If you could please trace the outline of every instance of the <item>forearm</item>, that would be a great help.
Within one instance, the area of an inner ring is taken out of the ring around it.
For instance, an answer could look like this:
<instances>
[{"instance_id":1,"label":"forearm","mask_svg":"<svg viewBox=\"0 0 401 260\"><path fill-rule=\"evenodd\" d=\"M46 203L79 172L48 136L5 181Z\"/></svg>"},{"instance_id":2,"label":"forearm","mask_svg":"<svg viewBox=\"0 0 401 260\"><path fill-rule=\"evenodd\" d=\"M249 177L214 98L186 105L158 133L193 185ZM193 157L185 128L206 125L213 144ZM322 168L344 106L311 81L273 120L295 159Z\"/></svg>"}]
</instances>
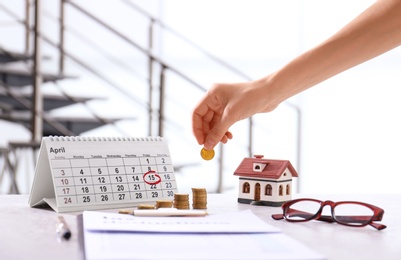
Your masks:
<instances>
[{"instance_id":1,"label":"forearm","mask_svg":"<svg viewBox=\"0 0 401 260\"><path fill-rule=\"evenodd\" d=\"M319 83L339 73L366 61L398 46L401 44L401 0L383 0L377 2L356 18L337 33L321 44L296 58L274 74L262 79L269 87L265 89L267 95L274 96L274 102L278 103ZM271 109L267 108L265 110L269 111Z\"/></svg>"}]
</instances>

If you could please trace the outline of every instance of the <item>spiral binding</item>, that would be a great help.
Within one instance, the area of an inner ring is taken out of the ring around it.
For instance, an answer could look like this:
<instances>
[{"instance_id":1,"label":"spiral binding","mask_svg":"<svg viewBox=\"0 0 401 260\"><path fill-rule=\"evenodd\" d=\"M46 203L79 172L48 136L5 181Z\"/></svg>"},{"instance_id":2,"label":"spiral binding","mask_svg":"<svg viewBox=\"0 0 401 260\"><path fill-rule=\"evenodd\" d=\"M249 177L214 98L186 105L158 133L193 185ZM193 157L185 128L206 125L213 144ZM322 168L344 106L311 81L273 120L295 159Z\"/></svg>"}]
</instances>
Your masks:
<instances>
[{"instance_id":1,"label":"spiral binding","mask_svg":"<svg viewBox=\"0 0 401 260\"><path fill-rule=\"evenodd\" d=\"M159 136L155 137L150 136L148 137L92 137L72 136L49 136L47 137L43 137L44 140L48 140L56 142L59 141L69 141L76 142L74 141L84 142L86 141L91 142L95 141L93 142L100 141L98 142L109 141L124 141L122 142L129 141L148 141L152 142L163 141L163 138Z\"/></svg>"}]
</instances>

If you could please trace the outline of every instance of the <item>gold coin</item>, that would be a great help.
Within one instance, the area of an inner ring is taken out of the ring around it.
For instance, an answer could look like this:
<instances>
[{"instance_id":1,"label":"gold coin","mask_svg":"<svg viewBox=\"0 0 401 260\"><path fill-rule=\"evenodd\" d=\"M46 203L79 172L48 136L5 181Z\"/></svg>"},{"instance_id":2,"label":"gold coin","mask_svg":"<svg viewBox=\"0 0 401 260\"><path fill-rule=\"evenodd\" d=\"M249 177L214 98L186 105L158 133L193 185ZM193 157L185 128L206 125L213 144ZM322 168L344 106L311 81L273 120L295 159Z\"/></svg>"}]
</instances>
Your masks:
<instances>
[{"instance_id":1,"label":"gold coin","mask_svg":"<svg viewBox=\"0 0 401 260\"><path fill-rule=\"evenodd\" d=\"M214 150L207 150L204 148L202 148L201 153L200 153L202 158L205 160L209 160L213 159L213 158L215 154Z\"/></svg>"}]
</instances>

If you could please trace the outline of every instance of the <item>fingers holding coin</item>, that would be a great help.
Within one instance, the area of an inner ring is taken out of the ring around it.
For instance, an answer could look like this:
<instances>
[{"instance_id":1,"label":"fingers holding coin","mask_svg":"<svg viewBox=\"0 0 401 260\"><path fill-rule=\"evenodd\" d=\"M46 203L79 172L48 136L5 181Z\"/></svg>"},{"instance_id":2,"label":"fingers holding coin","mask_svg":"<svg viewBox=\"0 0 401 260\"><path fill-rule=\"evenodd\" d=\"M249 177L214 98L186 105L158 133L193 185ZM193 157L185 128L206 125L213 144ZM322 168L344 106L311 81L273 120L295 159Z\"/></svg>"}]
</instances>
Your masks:
<instances>
[{"instance_id":1,"label":"fingers holding coin","mask_svg":"<svg viewBox=\"0 0 401 260\"><path fill-rule=\"evenodd\" d=\"M202 148L200 153L202 158L205 160L210 160L214 158L215 153L213 149L209 150ZM231 132L227 131L221 140L221 142L225 144L226 142L227 144L228 140L233 138L233 136Z\"/></svg>"}]
</instances>

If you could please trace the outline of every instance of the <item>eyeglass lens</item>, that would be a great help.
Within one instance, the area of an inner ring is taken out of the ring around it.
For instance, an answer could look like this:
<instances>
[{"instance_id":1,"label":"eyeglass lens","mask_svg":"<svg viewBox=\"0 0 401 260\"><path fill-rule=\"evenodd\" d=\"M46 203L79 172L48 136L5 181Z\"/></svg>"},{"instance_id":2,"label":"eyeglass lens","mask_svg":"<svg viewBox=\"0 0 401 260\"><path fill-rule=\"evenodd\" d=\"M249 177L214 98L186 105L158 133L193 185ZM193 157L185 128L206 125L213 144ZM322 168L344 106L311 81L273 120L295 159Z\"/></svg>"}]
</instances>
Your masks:
<instances>
[{"instance_id":1,"label":"eyeglass lens","mask_svg":"<svg viewBox=\"0 0 401 260\"><path fill-rule=\"evenodd\" d=\"M340 203L335 206L333 210L333 215L336 222L344 224L355 226L360 226L368 224L371 220L374 214L373 210L366 206L350 202L345 203ZM321 203L317 201L309 200L303 200L305 201L300 201L293 204L288 208L285 214L287 219L291 221L302 221L315 219L318 217L317 215L321 207ZM322 216L329 216L331 217L330 206L323 207Z\"/></svg>"},{"instance_id":2,"label":"eyeglass lens","mask_svg":"<svg viewBox=\"0 0 401 260\"><path fill-rule=\"evenodd\" d=\"M371 220L374 214L374 211L368 207L359 204L351 203L345 203L341 204L337 204L337 205L333 210L333 214L337 222L340 223L357 226L364 225L368 224Z\"/></svg>"}]
</instances>

